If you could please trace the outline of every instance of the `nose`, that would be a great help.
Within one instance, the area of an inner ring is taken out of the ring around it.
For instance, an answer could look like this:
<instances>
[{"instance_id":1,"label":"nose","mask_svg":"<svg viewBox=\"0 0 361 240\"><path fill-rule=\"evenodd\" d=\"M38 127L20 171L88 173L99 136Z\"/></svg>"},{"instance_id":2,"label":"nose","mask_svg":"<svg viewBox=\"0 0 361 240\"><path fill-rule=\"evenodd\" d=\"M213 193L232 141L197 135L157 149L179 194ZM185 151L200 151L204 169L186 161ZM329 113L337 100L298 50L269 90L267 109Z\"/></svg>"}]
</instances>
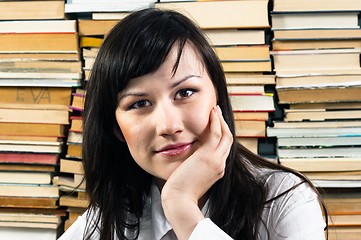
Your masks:
<instances>
[{"instance_id":1,"label":"nose","mask_svg":"<svg viewBox=\"0 0 361 240\"><path fill-rule=\"evenodd\" d=\"M158 104L154 111L154 120L156 128L156 131L159 136L171 136L176 134L182 132L183 128L182 114L179 108L170 102L166 103L160 104Z\"/></svg>"}]
</instances>

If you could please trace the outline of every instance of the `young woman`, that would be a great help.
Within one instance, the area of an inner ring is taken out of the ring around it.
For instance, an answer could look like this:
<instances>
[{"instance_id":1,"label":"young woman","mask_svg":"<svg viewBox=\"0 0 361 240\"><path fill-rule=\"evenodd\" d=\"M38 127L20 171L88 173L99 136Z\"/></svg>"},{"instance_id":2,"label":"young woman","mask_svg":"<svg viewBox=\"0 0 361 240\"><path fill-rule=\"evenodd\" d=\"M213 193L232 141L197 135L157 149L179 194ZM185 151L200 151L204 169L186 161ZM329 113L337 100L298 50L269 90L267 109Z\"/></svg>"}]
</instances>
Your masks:
<instances>
[{"instance_id":1,"label":"young woman","mask_svg":"<svg viewBox=\"0 0 361 240\"><path fill-rule=\"evenodd\" d=\"M89 209L64 233L61 239L213 239L301 239L314 240L324 239L325 224L320 205L320 197L311 183L300 174L269 162L255 155L236 142L231 105L229 100L224 76L219 60L199 28L187 18L176 12L152 9L146 9L131 14L114 27L105 40L96 59L87 88L84 116L83 157L87 189L90 199Z\"/></svg>"}]
</instances>

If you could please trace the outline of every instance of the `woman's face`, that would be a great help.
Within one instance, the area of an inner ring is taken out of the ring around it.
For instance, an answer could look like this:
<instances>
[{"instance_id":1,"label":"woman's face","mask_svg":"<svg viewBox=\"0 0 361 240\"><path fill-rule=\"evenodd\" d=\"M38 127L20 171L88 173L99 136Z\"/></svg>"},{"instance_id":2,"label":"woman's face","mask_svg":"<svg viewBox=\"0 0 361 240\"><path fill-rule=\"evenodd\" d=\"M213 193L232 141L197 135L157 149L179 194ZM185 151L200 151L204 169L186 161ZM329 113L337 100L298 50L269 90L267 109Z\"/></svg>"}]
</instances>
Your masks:
<instances>
[{"instance_id":1,"label":"woman's face","mask_svg":"<svg viewBox=\"0 0 361 240\"><path fill-rule=\"evenodd\" d=\"M177 70L174 75L173 70L177 55L177 48L173 47L165 62L154 72L131 80L125 89L119 93L120 101L115 113L118 124L132 156L140 167L157 178L167 180L174 170L184 161L202 144L202 140L209 130L209 124L210 112L217 103L216 93L212 82L198 55L194 51L187 43L183 50Z\"/></svg>"}]
</instances>

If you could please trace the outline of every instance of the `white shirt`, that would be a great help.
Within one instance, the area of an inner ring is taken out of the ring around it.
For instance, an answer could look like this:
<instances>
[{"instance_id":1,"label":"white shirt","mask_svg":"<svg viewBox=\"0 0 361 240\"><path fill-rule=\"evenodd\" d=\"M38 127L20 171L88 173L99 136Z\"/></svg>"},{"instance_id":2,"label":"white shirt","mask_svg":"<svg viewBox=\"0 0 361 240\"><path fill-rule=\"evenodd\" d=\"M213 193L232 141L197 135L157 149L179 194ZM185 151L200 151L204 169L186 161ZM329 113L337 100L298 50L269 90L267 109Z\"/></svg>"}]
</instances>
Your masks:
<instances>
[{"instance_id":1,"label":"white shirt","mask_svg":"<svg viewBox=\"0 0 361 240\"><path fill-rule=\"evenodd\" d=\"M321 240L325 239L324 232L325 224L317 197L316 193L306 184L301 185L282 196L265 205L262 215L263 225L260 221L260 226L258 236L259 240L267 239L274 240L281 240L285 239L292 240ZM140 221L139 240L177 240L171 226L165 218L161 204L159 189L154 185L152 187L150 196L145 205L143 215ZM206 218L199 222L193 231L189 239L192 240L225 240L232 239L208 218L206 212L208 204L206 203L202 210ZM296 184L300 182L299 178L291 173L275 172L266 179L266 184L269 189L267 199L270 199L286 191ZM86 224L86 220L87 213L84 213L58 240L69 240L82 239ZM98 234L94 234L92 240L100 239ZM263 171L260 177L266 173Z\"/></svg>"}]
</instances>

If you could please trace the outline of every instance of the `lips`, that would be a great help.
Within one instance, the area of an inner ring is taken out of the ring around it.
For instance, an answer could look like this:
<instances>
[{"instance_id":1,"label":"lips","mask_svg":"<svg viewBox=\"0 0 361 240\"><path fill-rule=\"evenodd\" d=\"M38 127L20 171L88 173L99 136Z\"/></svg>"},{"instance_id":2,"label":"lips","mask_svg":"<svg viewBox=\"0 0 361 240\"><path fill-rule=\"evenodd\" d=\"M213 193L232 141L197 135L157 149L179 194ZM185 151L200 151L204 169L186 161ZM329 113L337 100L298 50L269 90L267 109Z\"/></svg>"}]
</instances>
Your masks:
<instances>
[{"instance_id":1,"label":"lips","mask_svg":"<svg viewBox=\"0 0 361 240\"><path fill-rule=\"evenodd\" d=\"M193 143L180 143L182 144L178 144L168 145L164 147L157 151L155 152L158 153L159 153L163 155L170 156L175 156L180 155L186 152L191 148L192 144Z\"/></svg>"}]
</instances>

